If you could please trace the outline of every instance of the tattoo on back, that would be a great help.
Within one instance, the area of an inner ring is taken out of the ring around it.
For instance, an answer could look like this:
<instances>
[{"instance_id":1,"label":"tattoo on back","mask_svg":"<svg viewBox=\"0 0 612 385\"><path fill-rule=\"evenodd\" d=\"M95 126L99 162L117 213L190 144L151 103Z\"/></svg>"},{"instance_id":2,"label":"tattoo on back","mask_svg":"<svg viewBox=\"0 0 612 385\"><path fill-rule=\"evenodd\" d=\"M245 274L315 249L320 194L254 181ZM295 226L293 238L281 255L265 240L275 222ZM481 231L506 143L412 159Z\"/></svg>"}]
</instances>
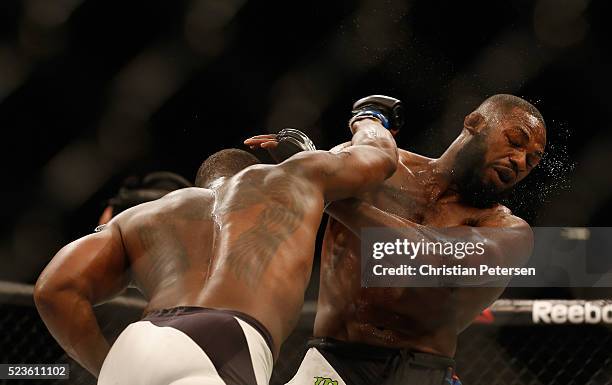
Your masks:
<instances>
[{"instance_id":1,"label":"tattoo on back","mask_svg":"<svg viewBox=\"0 0 612 385\"><path fill-rule=\"evenodd\" d=\"M150 275L154 276L156 282L168 281L187 270L190 266L189 260L186 248L179 236L176 228L169 219L168 223L157 223L143 226L138 229L138 233L143 249L150 259L151 265Z\"/></svg>"},{"instance_id":2,"label":"tattoo on back","mask_svg":"<svg viewBox=\"0 0 612 385\"><path fill-rule=\"evenodd\" d=\"M290 237L303 220L305 208L304 201L304 194L310 193L298 187L304 185L294 178L277 178L273 184L263 185L260 175L253 173L254 175L242 177L239 186L232 186L233 191L226 193L225 201L218 210L218 215L226 215L232 212L249 208L258 205L264 206L253 222L252 226L242 233L235 239L227 256L227 262L237 277L246 282L249 286L254 287L276 253L280 244Z\"/></svg>"}]
</instances>

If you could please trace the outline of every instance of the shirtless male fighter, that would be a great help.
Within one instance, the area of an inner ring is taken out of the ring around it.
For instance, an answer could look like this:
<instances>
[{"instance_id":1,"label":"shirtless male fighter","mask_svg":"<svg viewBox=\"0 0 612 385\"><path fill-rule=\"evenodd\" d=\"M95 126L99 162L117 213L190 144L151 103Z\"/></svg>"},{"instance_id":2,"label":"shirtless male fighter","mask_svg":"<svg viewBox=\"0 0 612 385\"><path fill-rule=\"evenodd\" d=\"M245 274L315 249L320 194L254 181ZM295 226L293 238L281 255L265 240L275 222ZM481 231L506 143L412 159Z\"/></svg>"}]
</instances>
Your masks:
<instances>
[{"instance_id":1,"label":"shirtless male fighter","mask_svg":"<svg viewBox=\"0 0 612 385\"><path fill-rule=\"evenodd\" d=\"M99 378L98 384L153 385L227 384L256 385L267 384L281 344L295 326L301 310L305 289L310 277L316 237L325 202L350 197L378 185L396 170L398 151L391 133L381 125L385 118L367 111L358 111L359 117L351 127L354 134L350 146L338 152L316 151L301 152L278 165L260 165L254 156L242 150L224 150L209 157L198 170L195 188L180 189L157 200L128 209L114 218L99 232L80 238L61 249L42 273L35 288L35 301L40 314L51 333L70 356ZM130 281L139 288L148 302L142 320L127 327L110 348L97 323L92 307L113 297L124 290ZM246 145L285 148L301 137L290 133L277 137L268 135L247 140Z\"/></svg>"},{"instance_id":2,"label":"shirtless male fighter","mask_svg":"<svg viewBox=\"0 0 612 385\"><path fill-rule=\"evenodd\" d=\"M330 215L323 243L319 296L313 338L300 368L289 384L342 385L400 384L404 385L453 384L454 358L458 334L471 324L475 317L502 293L505 282L479 282L480 287L466 287L362 288L360 280L360 231L362 227L416 228L412 242L448 240L448 235L435 230L443 228L458 228L468 238L479 238L487 228L504 228L488 240L486 251L482 258L464 258L459 262L466 267L483 263L502 264L529 255L532 245L532 234L529 225L497 202L499 197L527 176L540 161L545 147L546 135L544 120L536 108L521 98L500 94L486 99L477 109L466 116L460 135L437 160L399 149L399 164L395 174L378 187L357 199L334 202L326 210ZM440 263L440 256L434 256L430 263Z\"/></svg>"}]
</instances>

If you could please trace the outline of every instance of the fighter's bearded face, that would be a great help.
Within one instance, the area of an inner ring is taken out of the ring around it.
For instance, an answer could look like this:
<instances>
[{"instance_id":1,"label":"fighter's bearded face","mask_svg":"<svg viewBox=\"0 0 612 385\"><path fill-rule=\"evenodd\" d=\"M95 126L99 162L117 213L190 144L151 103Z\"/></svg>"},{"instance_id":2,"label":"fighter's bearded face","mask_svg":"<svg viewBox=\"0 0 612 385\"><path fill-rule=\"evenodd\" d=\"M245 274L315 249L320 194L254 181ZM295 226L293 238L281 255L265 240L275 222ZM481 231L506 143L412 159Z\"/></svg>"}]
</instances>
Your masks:
<instances>
[{"instance_id":1,"label":"fighter's bearded face","mask_svg":"<svg viewBox=\"0 0 612 385\"><path fill-rule=\"evenodd\" d=\"M523 179L538 165L543 155L546 142L546 131L542 123L534 116L520 108L515 108L504 114L486 118L476 113L474 130L470 130L471 138L460 151L457 157L457 167L460 171L458 185L466 199L478 201L482 204L486 205L496 201L506 192Z\"/></svg>"}]
</instances>

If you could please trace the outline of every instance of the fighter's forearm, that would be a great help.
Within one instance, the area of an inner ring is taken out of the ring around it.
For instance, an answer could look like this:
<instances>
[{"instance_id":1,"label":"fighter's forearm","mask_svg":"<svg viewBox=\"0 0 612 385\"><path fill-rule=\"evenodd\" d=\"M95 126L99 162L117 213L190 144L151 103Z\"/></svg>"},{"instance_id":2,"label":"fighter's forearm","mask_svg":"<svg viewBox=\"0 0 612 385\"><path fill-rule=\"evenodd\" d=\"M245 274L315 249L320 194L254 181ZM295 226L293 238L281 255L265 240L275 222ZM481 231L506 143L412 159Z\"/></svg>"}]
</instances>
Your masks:
<instances>
[{"instance_id":1,"label":"fighter's forearm","mask_svg":"<svg viewBox=\"0 0 612 385\"><path fill-rule=\"evenodd\" d=\"M459 265L466 267L477 266L485 262L494 265L513 265L516 261L523 260L531 251L531 239L524 228L499 228L462 226L441 230L421 225L407 219L385 212L362 200L353 198L344 200L333 202L325 208L327 213L345 226L359 238L361 234L361 230L366 227L385 227L397 237L413 243L428 242L456 243L460 242L476 244L482 242L486 252L482 255L469 258L458 259L434 253L420 255L418 262L422 264L440 265L444 264L448 266ZM414 231L405 231L410 228Z\"/></svg>"},{"instance_id":2,"label":"fighter's forearm","mask_svg":"<svg viewBox=\"0 0 612 385\"><path fill-rule=\"evenodd\" d=\"M332 202L326 208L326 213L346 227L358 237L360 237L362 228L367 227L383 227L393 229L411 227L417 226L416 224L408 220L383 211L357 198L351 198Z\"/></svg>"},{"instance_id":3,"label":"fighter's forearm","mask_svg":"<svg viewBox=\"0 0 612 385\"><path fill-rule=\"evenodd\" d=\"M393 160L397 164L398 155L396 142L391 133L388 129L384 128L380 122L374 119L363 119L352 124L351 128L353 135L350 144L353 146L362 145L366 145L374 147L382 151Z\"/></svg>"},{"instance_id":4,"label":"fighter's forearm","mask_svg":"<svg viewBox=\"0 0 612 385\"><path fill-rule=\"evenodd\" d=\"M104 360L110 348L109 343L103 335L95 317L91 303L84 297L74 292L67 290L49 294L39 293L35 295L36 305L41 317L52 335L67 354L96 377L98 376Z\"/></svg>"}]
</instances>

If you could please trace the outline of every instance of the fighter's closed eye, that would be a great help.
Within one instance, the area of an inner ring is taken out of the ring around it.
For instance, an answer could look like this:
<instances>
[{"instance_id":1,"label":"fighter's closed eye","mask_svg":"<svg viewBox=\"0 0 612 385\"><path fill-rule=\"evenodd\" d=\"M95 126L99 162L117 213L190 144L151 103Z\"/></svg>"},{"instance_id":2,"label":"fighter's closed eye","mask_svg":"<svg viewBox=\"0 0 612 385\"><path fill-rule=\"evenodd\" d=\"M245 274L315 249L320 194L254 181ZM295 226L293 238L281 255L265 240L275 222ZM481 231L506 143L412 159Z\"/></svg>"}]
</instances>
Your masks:
<instances>
[{"instance_id":1,"label":"fighter's closed eye","mask_svg":"<svg viewBox=\"0 0 612 385\"><path fill-rule=\"evenodd\" d=\"M528 134L523 128L519 127L515 127L506 131L506 137L510 145L514 147L521 147L526 146L530 139Z\"/></svg>"},{"instance_id":2,"label":"fighter's closed eye","mask_svg":"<svg viewBox=\"0 0 612 385\"><path fill-rule=\"evenodd\" d=\"M506 135L507 140L510 145L514 147L521 147L521 143L515 138L514 138L510 135Z\"/></svg>"}]
</instances>

